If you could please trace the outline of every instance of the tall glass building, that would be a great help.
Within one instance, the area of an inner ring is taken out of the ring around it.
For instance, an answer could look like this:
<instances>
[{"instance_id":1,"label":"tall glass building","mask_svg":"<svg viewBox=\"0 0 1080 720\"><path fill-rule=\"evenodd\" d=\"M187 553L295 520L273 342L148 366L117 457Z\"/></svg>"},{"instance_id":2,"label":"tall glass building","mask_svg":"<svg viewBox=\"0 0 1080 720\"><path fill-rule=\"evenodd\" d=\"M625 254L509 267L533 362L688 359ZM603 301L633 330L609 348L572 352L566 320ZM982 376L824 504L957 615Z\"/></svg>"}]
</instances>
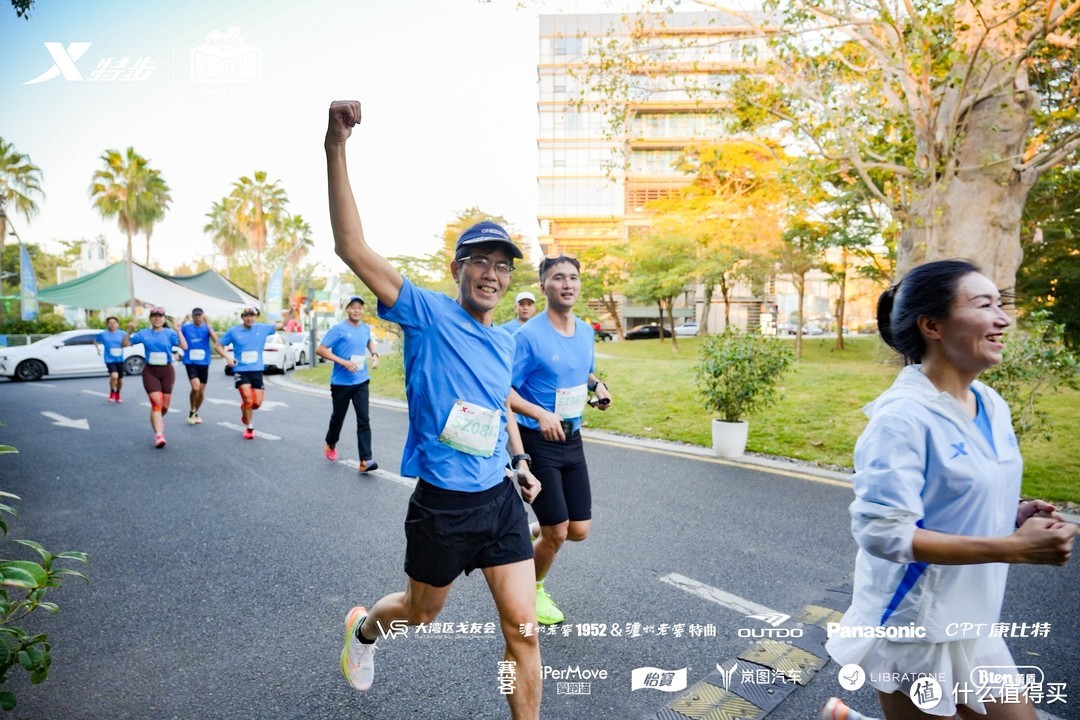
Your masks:
<instances>
[{"instance_id":1,"label":"tall glass building","mask_svg":"<svg viewBox=\"0 0 1080 720\"><path fill-rule=\"evenodd\" d=\"M658 20L648 16L619 14L545 15L540 16L539 99L539 197L540 245L545 251L560 250L572 252L597 243L623 242L634 237L635 229L646 225L645 204L683 187L692 179L671 167L686 146L724 137L716 111L722 103L700 92L700 88L723 88L739 70L749 67L745 60L746 43L757 43L747 22L726 13L666 13ZM616 101L596 93L582 93L580 78L598 47L630 46L631 34L644 34L647 58L640 73L630 73L624 95ZM625 118L619 131L613 131L612 118Z\"/></svg>"}]
</instances>

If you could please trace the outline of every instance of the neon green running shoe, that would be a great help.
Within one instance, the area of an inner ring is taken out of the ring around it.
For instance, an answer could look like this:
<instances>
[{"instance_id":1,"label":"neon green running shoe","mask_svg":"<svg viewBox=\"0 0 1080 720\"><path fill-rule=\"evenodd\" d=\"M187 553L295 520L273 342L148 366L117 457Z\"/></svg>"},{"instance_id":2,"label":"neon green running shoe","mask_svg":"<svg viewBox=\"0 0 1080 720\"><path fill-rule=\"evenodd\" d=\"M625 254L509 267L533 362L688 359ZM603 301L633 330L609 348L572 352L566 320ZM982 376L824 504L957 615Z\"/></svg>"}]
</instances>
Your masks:
<instances>
[{"instance_id":1,"label":"neon green running shoe","mask_svg":"<svg viewBox=\"0 0 1080 720\"><path fill-rule=\"evenodd\" d=\"M563 612L557 607L552 599L542 585L537 588L536 595L536 613L538 623L542 625L551 625L563 622L564 618Z\"/></svg>"},{"instance_id":2,"label":"neon green running shoe","mask_svg":"<svg viewBox=\"0 0 1080 720\"><path fill-rule=\"evenodd\" d=\"M346 679L353 688L362 692L368 690L372 685L374 673L374 665L373 658L376 647L374 643L369 644L361 643L356 634L359 626L367 615L367 611L363 606L352 607L345 620L345 637L344 647L341 654L341 669Z\"/></svg>"}]
</instances>

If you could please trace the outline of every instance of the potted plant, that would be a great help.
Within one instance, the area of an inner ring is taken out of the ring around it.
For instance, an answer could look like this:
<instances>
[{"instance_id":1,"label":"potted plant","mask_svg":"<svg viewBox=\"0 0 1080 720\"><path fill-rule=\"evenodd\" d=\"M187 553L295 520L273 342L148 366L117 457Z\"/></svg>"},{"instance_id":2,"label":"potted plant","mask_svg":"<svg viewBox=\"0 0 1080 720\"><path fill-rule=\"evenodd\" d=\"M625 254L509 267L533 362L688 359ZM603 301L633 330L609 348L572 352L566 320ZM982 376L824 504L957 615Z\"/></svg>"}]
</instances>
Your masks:
<instances>
[{"instance_id":1,"label":"potted plant","mask_svg":"<svg viewBox=\"0 0 1080 720\"><path fill-rule=\"evenodd\" d=\"M745 450L748 430L744 417L775 401L777 396L776 383L794 360L792 349L781 340L726 329L722 334L707 337L701 347L701 357L696 369L698 388L707 409L721 416L712 421L713 449L719 456L730 457L742 455Z\"/></svg>"}]
</instances>

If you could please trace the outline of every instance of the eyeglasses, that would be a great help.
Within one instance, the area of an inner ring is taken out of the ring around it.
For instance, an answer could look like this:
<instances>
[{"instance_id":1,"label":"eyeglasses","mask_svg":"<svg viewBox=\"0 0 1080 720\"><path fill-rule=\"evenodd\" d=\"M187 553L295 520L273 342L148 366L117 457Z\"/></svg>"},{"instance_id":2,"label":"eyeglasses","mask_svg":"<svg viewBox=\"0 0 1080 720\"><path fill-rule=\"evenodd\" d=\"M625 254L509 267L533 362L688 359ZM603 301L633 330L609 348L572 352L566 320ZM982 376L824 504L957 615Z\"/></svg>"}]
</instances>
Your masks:
<instances>
[{"instance_id":1,"label":"eyeglasses","mask_svg":"<svg viewBox=\"0 0 1080 720\"><path fill-rule=\"evenodd\" d=\"M458 262L469 265L485 274L492 266L497 274L505 277L509 277L515 269L511 263L506 261L491 261L487 256L467 256L458 259Z\"/></svg>"}]
</instances>

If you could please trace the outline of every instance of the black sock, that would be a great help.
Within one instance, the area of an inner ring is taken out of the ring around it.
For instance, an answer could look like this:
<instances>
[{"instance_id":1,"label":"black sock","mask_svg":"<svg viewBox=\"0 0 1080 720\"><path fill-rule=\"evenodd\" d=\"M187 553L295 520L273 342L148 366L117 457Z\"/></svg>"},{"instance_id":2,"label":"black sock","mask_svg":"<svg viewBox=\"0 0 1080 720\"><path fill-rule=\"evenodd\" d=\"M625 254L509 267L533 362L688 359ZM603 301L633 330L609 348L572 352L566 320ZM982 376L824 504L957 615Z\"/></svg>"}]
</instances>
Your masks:
<instances>
[{"instance_id":1,"label":"black sock","mask_svg":"<svg viewBox=\"0 0 1080 720\"><path fill-rule=\"evenodd\" d=\"M366 621L367 617L366 615L363 621L358 624L355 633L356 638L363 644L373 644L377 641L367 639L362 633L361 629L364 621Z\"/></svg>"}]
</instances>

